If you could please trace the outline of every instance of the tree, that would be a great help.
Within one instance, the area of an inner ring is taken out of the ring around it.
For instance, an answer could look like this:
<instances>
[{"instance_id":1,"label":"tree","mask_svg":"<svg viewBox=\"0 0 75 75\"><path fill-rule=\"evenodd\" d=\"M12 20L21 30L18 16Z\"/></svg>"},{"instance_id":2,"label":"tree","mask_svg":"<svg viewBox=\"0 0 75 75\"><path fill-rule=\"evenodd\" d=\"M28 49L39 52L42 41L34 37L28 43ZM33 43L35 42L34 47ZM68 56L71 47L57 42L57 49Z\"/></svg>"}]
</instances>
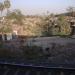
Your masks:
<instances>
[{"instance_id":1,"label":"tree","mask_svg":"<svg viewBox=\"0 0 75 75\"><path fill-rule=\"evenodd\" d=\"M24 24L23 23L23 20L24 16L23 15L19 9L15 9L12 13L11 11L7 16L7 19L10 19L8 20L12 19L13 21L13 23L20 25Z\"/></svg>"},{"instance_id":2,"label":"tree","mask_svg":"<svg viewBox=\"0 0 75 75\"><path fill-rule=\"evenodd\" d=\"M0 29L0 31L2 34L7 33L13 32L12 31L12 27L9 25L5 25L7 26L3 25Z\"/></svg>"},{"instance_id":3,"label":"tree","mask_svg":"<svg viewBox=\"0 0 75 75\"><path fill-rule=\"evenodd\" d=\"M59 27L59 34L62 35L69 35L71 31L70 25L66 19L66 17L64 16L59 16L58 19L58 23L57 23Z\"/></svg>"},{"instance_id":4,"label":"tree","mask_svg":"<svg viewBox=\"0 0 75 75\"><path fill-rule=\"evenodd\" d=\"M71 7L73 6L70 7L69 6L67 10L70 14L70 16L74 16L75 11L75 7Z\"/></svg>"},{"instance_id":5,"label":"tree","mask_svg":"<svg viewBox=\"0 0 75 75\"><path fill-rule=\"evenodd\" d=\"M4 9L4 7L3 3L0 3L0 7L1 15L2 17L2 13Z\"/></svg>"},{"instance_id":6,"label":"tree","mask_svg":"<svg viewBox=\"0 0 75 75\"><path fill-rule=\"evenodd\" d=\"M4 5L7 10L7 15L9 11L9 9L11 5L9 0L5 0L4 3Z\"/></svg>"},{"instance_id":7,"label":"tree","mask_svg":"<svg viewBox=\"0 0 75 75\"><path fill-rule=\"evenodd\" d=\"M51 36L52 35L52 31L54 27L54 15L52 14L50 15L48 15L44 17L41 25L42 27L41 26L42 30L42 34L45 36Z\"/></svg>"}]
</instances>

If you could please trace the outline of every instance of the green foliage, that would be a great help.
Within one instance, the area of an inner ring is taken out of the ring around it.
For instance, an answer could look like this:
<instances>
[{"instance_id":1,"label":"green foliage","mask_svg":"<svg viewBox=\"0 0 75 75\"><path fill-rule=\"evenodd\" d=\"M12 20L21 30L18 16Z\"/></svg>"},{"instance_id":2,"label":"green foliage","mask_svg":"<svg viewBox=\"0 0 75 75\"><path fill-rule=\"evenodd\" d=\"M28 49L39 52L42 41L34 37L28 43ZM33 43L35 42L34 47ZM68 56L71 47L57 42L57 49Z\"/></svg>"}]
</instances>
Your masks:
<instances>
[{"instance_id":1,"label":"green foliage","mask_svg":"<svg viewBox=\"0 0 75 75\"><path fill-rule=\"evenodd\" d=\"M68 7L67 11L69 12L69 16L70 16L74 17L75 15L75 7L69 6L71 7Z\"/></svg>"},{"instance_id":2,"label":"green foliage","mask_svg":"<svg viewBox=\"0 0 75 75\"><path fill-rule=\"evenodd\" d=\"M7 19L9 19L13 20L13 23L21 25L23 24L23 21L24 17L19 9L16 9L12 12L11 12L7 15Z\"/></svg>"},{"instance_id":3,"label":"green foliage","mask_svg":"<svg viewBox=\"0 0 75 75\"><path fill-rule=\"evenodd\" d=\"M54 27L52 30L52 35L59 35L60 31L59 33L59 27Z\"/></svg>"},{"instance_id":4,"label":"green foliage","mask_svg":"<svg viewBox=\"0 0 75 75\"><path fill-rule=\"evenodd\" d=\"M4 26L0 28L0 32L4 33L8 33L12 32L12 28L9 26Z\"/></svg>"},{"instance_id":5,"label":"green foliage","mask_svg":"<svg viewBox=\"0 0 75 75\"><path fill-rule=\"evenodd\" d=\"M0 6L1 16L4 9L7 9L7 10L7 15L9 10L8 10L9 9L11 5L9 0L5 0L2 4L0 1Z\"/></svg>"},{"instance_id":6,"label":"green foliage","mask_svg":"<svg viewBox=\"0 0 75 75\"><path fill-rule=\"evenodd\" d=\"M58 35L70 35L71 30L70 23L66 20L66 16L62 16L60 15L56 21L55 18L52 14L51 16L46 16L44 20L43 20L41 25L43 26L41 26L42 30L42 34L45 36Z\"/></svg>"},{"instance_id":7,"label":"green foliage","mask_svg":"<svg viewBox=\"0 0 75 75\"><path fill-rule=\"evenodd\" d=\"M39 23L37 24L35 25L37 26L31 27L31 32L34 33L35 36L42 36L42 31Z\"/></svg>"},{"instance_id":8,"label":"green foliage","mask_svg":"<svg viewBox=\"0 0 75 75\"><path fill-rule=\"evenodd\" d=\"M5 0L4 3L5 8L10 8L11 5L9 0Z\"/></svg>"},{"instance_id":9,"label":"green foliage","mask_svg":"<svg viewBox=\"0 0 75 75\"><path fill-rule=\"evenodd\" d=\"M65 18L65 16L59 16L58 21L58 25L60 29L58 30L60 31L59 34L62 35L69 35L71 31L71 29L70 25Z\"/></svg>"},{"instance_id":10,"label":"green foliage","mask_svg":"<svg viewBox=\"0 0 75 75\"><path fill-rule=\"evenodd\" d=\"M2 16L2 11L4 10L4 6L3 3L0 2L0 8L1 14Z\"/></svg>"},{"instance_id":11,"label":"green foliage","mask_svg":"<svg viewBox=\"0 0 75 75\"><path fill-rule=\"evenodd\" d=\"M52 23L50 19L51 15L47 15L49 16L45 16L45 18L43 20L41 24L42 26L41 25L42 31L42 35L44 36L48 36L52 35L53 24Z\"/></svg>"}]
</instances>

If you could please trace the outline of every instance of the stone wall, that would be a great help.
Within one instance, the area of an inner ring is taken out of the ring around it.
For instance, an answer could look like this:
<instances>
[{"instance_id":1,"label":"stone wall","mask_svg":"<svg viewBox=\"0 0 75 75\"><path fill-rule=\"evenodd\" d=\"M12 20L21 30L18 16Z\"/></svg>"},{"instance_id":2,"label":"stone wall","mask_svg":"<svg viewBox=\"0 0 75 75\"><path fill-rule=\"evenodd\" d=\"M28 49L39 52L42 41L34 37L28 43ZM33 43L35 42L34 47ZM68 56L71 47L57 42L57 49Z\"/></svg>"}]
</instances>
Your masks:
<instances>
[{"instance_id":1,"label":"stone wall","mask_svg":"<svg viewBox=\"0 0 75 75\"><path fill-rule=\"evenodd\" d=\"M51 48L55 43L56 46L61 45L65 45L69 43L75 43L75 39L70 38L66 38L54 37L38 37L36 38L29 38L25 41L25 45L32 46L37 45L35 46L40 46L44 49L47 48Z\"/></svg>"}]
</instances>

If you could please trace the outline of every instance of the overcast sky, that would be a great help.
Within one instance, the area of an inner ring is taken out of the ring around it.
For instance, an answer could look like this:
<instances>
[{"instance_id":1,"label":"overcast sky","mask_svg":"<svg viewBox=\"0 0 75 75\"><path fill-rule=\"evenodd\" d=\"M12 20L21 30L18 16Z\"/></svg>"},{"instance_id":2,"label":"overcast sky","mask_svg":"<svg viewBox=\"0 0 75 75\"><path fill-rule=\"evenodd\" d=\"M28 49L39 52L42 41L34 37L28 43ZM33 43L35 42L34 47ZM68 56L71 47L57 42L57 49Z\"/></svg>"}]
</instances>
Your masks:
<instances>
[{"instance_id":1,"label":"overcast sky","mask_svg":"<svg viewBox=\"0 0 75 75\"><path fill-rule=\"evenodd\" d=\"M66 7L67 9L70 5L71 6L75 7L75 0L10 0L11 2L11 9L21 9L24 14L43 14L47 12L48 11L51 13L61 13L62 11L62 13L66 11ZM0 0L1 1L2 1L4 0Z\"/></svg>"}]
</instances>

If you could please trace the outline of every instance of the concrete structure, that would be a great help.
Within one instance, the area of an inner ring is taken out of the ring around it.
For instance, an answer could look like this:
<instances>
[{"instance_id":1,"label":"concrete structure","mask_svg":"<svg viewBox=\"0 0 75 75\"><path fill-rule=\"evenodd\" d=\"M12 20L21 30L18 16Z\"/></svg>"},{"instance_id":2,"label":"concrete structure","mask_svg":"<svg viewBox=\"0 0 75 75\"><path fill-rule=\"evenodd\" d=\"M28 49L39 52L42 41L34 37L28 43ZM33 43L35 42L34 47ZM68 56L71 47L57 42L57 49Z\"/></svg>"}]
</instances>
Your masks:
<instances>
[{"instance_id":1,"label":"concrete structure","mask_svg":"<svg viewBox=\"0 0 75 75\"><path fill-rule=\"evenodd\" d=\"M7 40L12 40L12 34L10 33L11 34L7 34Z\"/></svg>"},{"instance_id":2,"label":"concrete structure","mask_svg":"<svg viewBox=\"0 0 75 75\"><path fill-rule=\"evenodd\" d=\"M36 38L29 38L25 41L25 45L32 46L39 46L43 48L44 49L48 48L52 48L53 45L57 45L55 46L61 45L65 45L69 43L75 43L75 39L70 38L66 38L54 37L38 37Z\"/></svg>"},{"instance_id":3,"label":"concrete structure","mask_svg":"<svg viewBox=\"0 0 75 75\"><path fill-rule=\"evenodd\" d=\"M6 34L0 34L0 40L4 41L8 40L12 40L13 38L12 33L6 33L8 34L4 33ZM16 39L16 36L15 37Z\"/></svg>"},{"instance_id":4,"label":"concrete structure","mask_svg":"<svg viewBox=\"0 0 75 75\"><path fill-rule=\"evenodd\" d=\"M6 34L2 34L1 36L3 41L8 40L12 40L12 34L10 33Z\"/></svg>"}]
</instances>

